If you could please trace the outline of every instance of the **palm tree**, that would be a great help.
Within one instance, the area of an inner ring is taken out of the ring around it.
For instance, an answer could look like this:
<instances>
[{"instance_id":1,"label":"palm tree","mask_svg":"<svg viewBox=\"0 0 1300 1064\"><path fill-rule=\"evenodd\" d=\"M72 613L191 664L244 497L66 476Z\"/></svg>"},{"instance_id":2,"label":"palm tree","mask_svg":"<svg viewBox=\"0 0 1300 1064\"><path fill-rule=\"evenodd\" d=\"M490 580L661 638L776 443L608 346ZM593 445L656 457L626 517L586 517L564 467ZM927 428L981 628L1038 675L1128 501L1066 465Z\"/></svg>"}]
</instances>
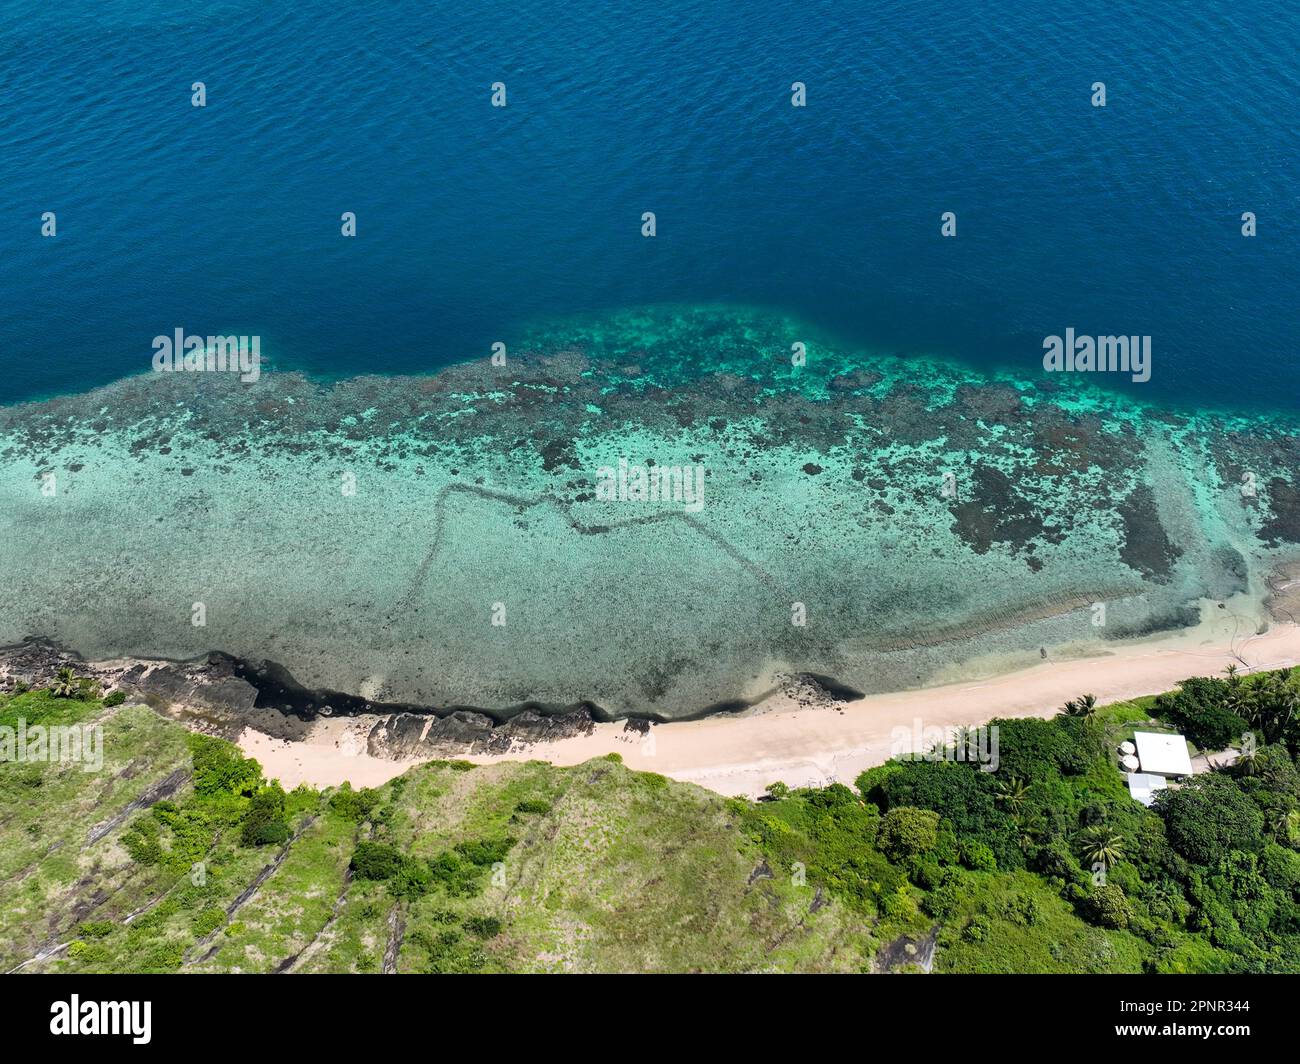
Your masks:
<instances>
[{"instance_id":1,"label":"palm tree","mask_svg":"<svg viewBox=\"0 0 1300 1064\"><path fill-rule=\"evenodd\" d=\"M995 785L995 801L1005 806L1013 816L1017 816L1028 797L1029 785L1021 778L1013 776L1007 779L999 779Z\"/></svg>"},{"instance_id":2,"label":"palm tree","mask_svg":"<svg viewBox=\"0 0 1300 1064\"><path fill-rule=\"evenodd\" d=\"M1088 864L1100 864L1109 869L1123 859L1125 843L1122 836L1109 834L1105 826L1097 825L1090 828L1081 835L1079 842L1081 859Z\"/></svg>"},{"instance_id":3,"label":"palm tree","mask_svg":"<svg viewBox=\"0 0 1300 1064\"><path fill-rule=\"evenodd\" d=\"M1085 718L1091 718L1097 709L1097 700L1094 694L1086 694L1077 699L1073 699L1065 703L1064 711L1069 716Z\"/></svg>"},{"instance_id":4,"label":"palm tree","mask_svg":"<svg viewBox=\"0 0 1300 1064\"><path fill-rule=\"evenodd\" d=\"M1267 819L1266 828L1275 838L1278 842L1284 845L1288 844L1291 836L1293 824L1296 816L1295 812L1282 809L1276 809L1270 813Z\"/></svg>"},{"instance_id":5,"label":"palm tree","mask_svg":"<svg viewBox=\"0 0 1300 1064\"><path fill-rule=\"evenodd\" d=\"M953 734L953 744L958 760L977 760L978 732L975 727L963 725L955 728Z\"/></svg>"},{"instance_id":6,"label":"palm tree","mask_svg":"<svg viewBox=\"0 0 1300 1064\"><path fill-rule=\"evenodd\" d=\"M1235 766L1243 776L1252 777L1260 774L1263 767L1257 750L1251 750L1242 753L1235 762Z\"/></svg>"},{"instance_id":7,"label":"palm tree","mask_svg":"<svg viewBox=\"0 0 1300 1064\"><path fill-rule=\"evenodd\" d=\"M1017 815L1013 818L1016 825L1019 845L1023 851L1029 852L1036 846L1049 831L1049 826L1045 818L1039 812L1026 816Z\"/></svg>"},{"instance_id":8,"label":"palm tree","mask_svg":"<svg viewBox=\"0 0 1300 1064\"><path fill-rule=\"evenodd\" d=\"M54 697L63 698L71 698L79 691L78 679L70 667L62 667L57 671L55 679L50 688L51 693Z\"/></svg>"},{"instance_id":9,"label":"palm tree","mask_svg":"<svg viewBox=\"0 0 1300 1064\"><path fill-rule=\"evenodd\" d=\"M1300 706L1300 693L1293 684L1279 674L1268 674L1263 680L1252 687L1232 709L1240 715L1254 728L1261 732L1266 743L1280 742L1290 730Z\"/></svg>"}]
</instances>

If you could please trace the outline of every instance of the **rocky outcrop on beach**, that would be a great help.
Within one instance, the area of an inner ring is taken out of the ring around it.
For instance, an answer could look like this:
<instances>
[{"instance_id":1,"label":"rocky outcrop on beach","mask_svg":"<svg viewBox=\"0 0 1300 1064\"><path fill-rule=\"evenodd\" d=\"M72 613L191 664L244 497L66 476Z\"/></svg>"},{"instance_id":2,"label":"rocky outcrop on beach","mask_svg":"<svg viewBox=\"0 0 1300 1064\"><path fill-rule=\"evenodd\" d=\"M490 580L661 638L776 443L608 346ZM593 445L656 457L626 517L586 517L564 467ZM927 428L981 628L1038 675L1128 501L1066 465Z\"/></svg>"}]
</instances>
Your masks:
<instances>
[{"instance_id":1,"label":"rocky outcrop on beach","mask_svg":"<svg viewBox=\"0 0 1300 1064\"><path fill-rule=\"evenodd\" d=\"M64 667L99 684L105 693L120 691L189 726L234 740L246 726L281 740L305 739L316 719L335 715L354 716L366 723L373 721L366 744L368 754L397 761L463 754L500 753L522 744L542 743L591 733L597 720L593 707L583 704L549 713L525 707L503 721L473 709L438 710L432 707L409 707L387 710L385 704L338 692L309 690L296 683L287 671L271 662L248 663L217 652L186 662L138 659L92 662L50 640L35 637L0 649L0 690L49 686Z\"/></svg>"},{"instance_id":2,"label":"rocky outcrop on beach","mask_svg":"<svg viewBox=\"0 0 1300 1064\"><path fill-rule=\"evenodd\" d=\"M69 668L78 676L93 679L108 693L118 690L155 704L177 705L234 714L247 714L253 711L257 693L252 686L235 674L229 659L219 655L210 655L195 661L176 662L163 660L123 659L97 662L87 661L75 652L51 640L34 637L12 646L0 647L0 687L11 688L21 684L34 688L48 686L62 669Z\"/></svg>"},{"instance_id":3,"label":"rocky outcrop on beach","mask_svg":"<svg viewBox=\"0 0 1300 1064\"><path fill-rule=\"evenodd\" d=\"M461 710L444 717L433 717L407 713L393 714L379 719L370 732L366 751L373 756L401 760L431 758L456 752L475 754L505 753L518 746L555 741L592 733L596 722L589 708L580 708L562 714L545 716L528 709L500 725L484 714Z\"/></svg>"},{"instance_id":4,"label":"rocky outcrop on beach","mask_svg":"<svg viewBox=\"0 0 1300 1064\"><path fill-rule=\"evenodd\" d=\"M244 727L254 727L278 738L300 739L306 731L303 721L257 704L257 688L236 674L235 662L225 655L211 654L189 662L130 658L89 662L75 652L51 640L35 637L0 649L0 690L12 690L22 685L31 688L50 686L61 669L70 668L75 675L96 681L106 695L117 691L148 704L164 715L202 731L234 739Z\"/></svg>"}]
</instances>

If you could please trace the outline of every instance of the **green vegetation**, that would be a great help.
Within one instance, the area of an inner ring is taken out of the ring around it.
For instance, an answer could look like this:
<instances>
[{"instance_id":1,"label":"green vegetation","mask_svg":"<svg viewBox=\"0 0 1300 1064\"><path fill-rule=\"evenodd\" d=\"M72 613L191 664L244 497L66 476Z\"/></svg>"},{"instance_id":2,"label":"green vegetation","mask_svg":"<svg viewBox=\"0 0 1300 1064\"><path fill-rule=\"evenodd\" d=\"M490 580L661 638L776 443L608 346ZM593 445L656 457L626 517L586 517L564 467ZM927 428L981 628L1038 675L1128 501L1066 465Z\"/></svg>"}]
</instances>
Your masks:
<instances>
[{"instance_id":1,"label":"green vegetation","mask_svg":"<svg viewBox=\"0 0 1300 1064\"><path fill-rule=\"evenodd\" d=\"M736 803L750 835L775 865L806 868L806 875L871 921L876 936L916 945L931 936L936 944L935 971L1038 972L1065 971L1300 971L1300 776L1295 761L1300 735L1295 707L1300 698L1296 675L1289 673L1184 682L1175 693L1102 708L1090 695L1069 701L1055 720L997 720L999 765L992 773L955 756L964 739L957 735L946 756L895 760L860 775L857 795L842 787L797 791L775 783L762 804ZM1194 777L1160 795L1152 810L1130 799L1112 751L1153 713L1217 750L1244 743L1249 752L1229 769ZM876 961L899 959L887 950Z\"/></svg>"},{"instance_id":2,"label":"green vegetation","mask_svg":"<svg viewBox=\"0 0 1300 1064\"><path fill-rule=\"evenodd\" d=\"M59 669L54 681L49 689L49 693L55 698L75 698L87 701L98 698L100 693L99 685L89 677L77 677L69 666Z\"/></svg>"},{"instance_id":3,"label":"green vegetation","mask_svg":"<svg viewBox=\"0 0 1300 1064\"><path fill-rule=\"evenodd\" d=\"M104 769L86 773L79 764L0 762L0 970L377 972L634 971L1241 972L1300 971L1300 732L1295 675L1186 681L1177 692L1114 706L1076 698L1054 720L998 720L998 770L969 761L905 758L871 769L849 786L795 789L774 782L763 801L732 800L649 773L631 772L613 755L565 769L535 762L476 767L465 761L428 762L380 788L285 791L228 742L188 732L145 707L99 697L72 675L59 677L53 690L0 693L0 724L94 724L103 728ZM1238 763L1161 793L1151 810L1131 800L1115 762L1115 746L1154 715L1215 747L1249 740Z\"/></svg>"},{"instance_id":4,"label":"green vegetation","mask_svg":"<svg viewBox=\"0 0 1300 1064\"><path fill-rule=\"evenodd\" d=\"M0 763L0 796L9 815L0 826L0 969L73 972L356 971L484 972L530 970L856 970L868 963L876 942L857 914L819 890L764 871L762 854L743 835L730 802L701 789L629 771L614 757L563 770L537 762L478 768L465 761L428 763L378 789L283 790L228 742L191 733L145 706L104 703L38 691L0 695L0 723L97 723L103 730L104 771L84 772L75 764Z\"/></svg>"}]
</instances>

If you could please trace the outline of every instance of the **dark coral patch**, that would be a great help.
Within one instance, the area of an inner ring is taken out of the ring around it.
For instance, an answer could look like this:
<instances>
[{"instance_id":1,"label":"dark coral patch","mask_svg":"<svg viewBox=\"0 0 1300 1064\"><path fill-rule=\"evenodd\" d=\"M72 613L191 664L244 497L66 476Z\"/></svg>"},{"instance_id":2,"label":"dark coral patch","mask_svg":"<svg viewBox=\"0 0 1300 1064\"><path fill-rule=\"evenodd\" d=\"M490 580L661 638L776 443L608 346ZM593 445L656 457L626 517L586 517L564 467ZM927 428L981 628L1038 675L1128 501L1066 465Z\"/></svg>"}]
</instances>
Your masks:
<instances>
[{"instance_id":1,"label":"dark coral patch","mask_svg":"<svg viewBox=\"0 0 1300 1064\"><path fill-rule=\"evenodd\" d=\"M562 467L580 469L580 464L577 457L573 439L560 439L556 438L546 443L540 448L540 454L543 460L543 468L547 471L553 471Z\"/></svg>"},{"instance_id":2,"label":"dark coral patch","mask_svg":"<svg viewBox=\"0 0 1300 1064\"><path fill-rule=\"evenodd\" d=\"M1181 549L1170 540L1159 518L1153 490L1147 485L1140 485L1134 489L1117 509L1123 527L1123 542L1120 549L1120 559L1132 569L1159 583L1168 583L1173 567L1182 553Z\"/></svg>"},{"instance_id":3,"label":"dark coral patch","mask_svg":"<svg viewBox=\"0 0 1300 1064\"><path fill-rule=\"evenodd\" d=\"M978 464L973 472L971 498L956 501L952 507L954 520L953 531L977 553L984 554L996 543L1008 543L1013 552L1021 551L1033 541L1050 531L1032 505L1016 488L1007 474L992 466Z\"/></svg>"},{"instance_id":4,"label":"dark coral patch","mask_svg":"<svg viewBox=\"0 0 1300 1064\"><path fill-rule=\"evenodd\" d=\"M1281 477L1273 477L1269 482L1268 491L1271 517L1261 525L1260 538L1270 546L1278 546L1281 542L1300 543L1300 488Z\"/></svg>"}]
</instances>

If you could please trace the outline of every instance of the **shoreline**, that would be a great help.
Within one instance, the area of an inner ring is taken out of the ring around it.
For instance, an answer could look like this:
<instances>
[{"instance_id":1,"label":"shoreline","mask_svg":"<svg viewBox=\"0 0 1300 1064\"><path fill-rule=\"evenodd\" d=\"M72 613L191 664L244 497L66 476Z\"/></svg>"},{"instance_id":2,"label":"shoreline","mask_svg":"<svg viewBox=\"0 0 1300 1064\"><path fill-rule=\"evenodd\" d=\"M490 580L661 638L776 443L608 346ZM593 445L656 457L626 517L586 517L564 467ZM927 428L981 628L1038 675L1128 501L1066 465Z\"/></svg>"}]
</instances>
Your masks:
<instances>
[{"instance_id":1,"label":"shoreline","mask_svg":"<svg viewBox=\"0 0 1300 1064\"><path fill-rule=\"evenodd\" d=\"M1264 634L1237 636L1241 618L1228 614L1172 637L1158 637L1125 645L1106 655L1045 662L992 677L865 697L852 702L807 706L784 694L772 696L745 713L651 726L643 733L620 723L596 724L590 733L543 743L517 743L501 754L447 754L483 766L505 761L540 760L565 767L616 752L630 769L654 772L729 796L759 796L770 783L781 781L792 787L852 784L858 774L889 759L896 730L984 724L992 718L1053 717L1066 700L1090 692L1103 704L1168 691L1187 677L1217 675L1231 662L1250 672L1300 665L1300 625L1275 622ZM366 753L366 737L373 722L360 718L338 718L316 722L302 740L282 740L245 726L237 744L288 790L300 783L331 787L346 780L356 787L379 785L430 758L389 760Z\"/></svg>"}]
</instances>

